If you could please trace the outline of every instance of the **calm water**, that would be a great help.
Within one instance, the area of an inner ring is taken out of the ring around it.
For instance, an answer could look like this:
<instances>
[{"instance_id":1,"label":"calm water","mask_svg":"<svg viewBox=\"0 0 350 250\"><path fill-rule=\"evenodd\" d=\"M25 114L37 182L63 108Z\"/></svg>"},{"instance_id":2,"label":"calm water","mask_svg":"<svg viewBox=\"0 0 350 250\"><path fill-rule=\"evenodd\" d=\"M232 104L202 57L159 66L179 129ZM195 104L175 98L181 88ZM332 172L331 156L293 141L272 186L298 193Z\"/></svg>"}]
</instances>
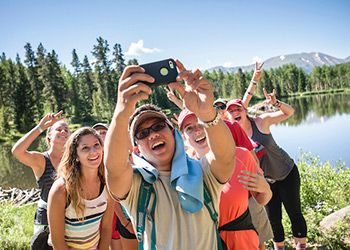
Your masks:
<instances>
[{"instance_id":1,"label":"calm water","mask_svg":"<svg viewBox=\"0 0 350 250\"><path fill-rule=\"evenodd\" d=\"M350 151L348 147L350 140L350 94L333 94L307 97L282 99L295 108L295 114L282 124L274 125L270 128L276 141L283 149L289 153L292 158L297 159L300 155L300 148L305 152L312 152L312 156L319 156L322 162L329 160L332 163L341 159L350 167ZM0 144L0 187L4 188L13 187L29 188L36 187L36 182L31 168L23 165L11 154L11 147L15 142ZM42 152L46 150L44 139L43 137L38 139L31 145L30 150L36 150Z\"/></svg>"}]
</instances>

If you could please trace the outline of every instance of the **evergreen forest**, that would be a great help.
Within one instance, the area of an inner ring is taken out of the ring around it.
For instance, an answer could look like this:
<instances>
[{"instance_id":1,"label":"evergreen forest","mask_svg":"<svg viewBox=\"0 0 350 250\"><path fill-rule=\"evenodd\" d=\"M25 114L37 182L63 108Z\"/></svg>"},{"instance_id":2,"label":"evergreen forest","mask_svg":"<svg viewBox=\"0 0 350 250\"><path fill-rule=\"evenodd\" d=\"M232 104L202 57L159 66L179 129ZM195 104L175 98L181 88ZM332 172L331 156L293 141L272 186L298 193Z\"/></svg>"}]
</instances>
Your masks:
<instances>
[{"instance_id":1,"label":"evergreen forest","mask_svg":"<svg viewBox=\"0 0 350 250\"><path fill-rule=\"evenodd\" d=\"M112 116L117 99L118 81L125 67L132 64L139 64L136 59L125 61L121 45L117 43L111 48L107 40L99 37L92 49L93 63L89 62L87 54L80 60L75 49L72 50L71 71L59 62L59 55L53 50L48 53L41 42L35 51L29 43L25 44L25 58L21 59L18 54L15 60L7 59L5 52L0 55L0 137L12 131L23 133L35 126L45 113L63 111L72 123L88 123L92 121L100 121L109 122ZM318 92L350 88L350 63L333 66L314 67L310 74L305 73L302 68L298 68L293 64L285 65L276 69L262 70L262 76L257 86L254 96L264 100L263 87L269 91L276 90L276 96L280 98L306 92ZM235 73L224 73L220 69L216 71L204 71L202 75L213 84L215 98L242 98L244 93L250 82L254 71L244 72L240 69ZM149 100L143 102L151 102L165 109L176 109L174 104L168 100L164 87L158 87L152 90Z\"/></svg>"}]
</instances>

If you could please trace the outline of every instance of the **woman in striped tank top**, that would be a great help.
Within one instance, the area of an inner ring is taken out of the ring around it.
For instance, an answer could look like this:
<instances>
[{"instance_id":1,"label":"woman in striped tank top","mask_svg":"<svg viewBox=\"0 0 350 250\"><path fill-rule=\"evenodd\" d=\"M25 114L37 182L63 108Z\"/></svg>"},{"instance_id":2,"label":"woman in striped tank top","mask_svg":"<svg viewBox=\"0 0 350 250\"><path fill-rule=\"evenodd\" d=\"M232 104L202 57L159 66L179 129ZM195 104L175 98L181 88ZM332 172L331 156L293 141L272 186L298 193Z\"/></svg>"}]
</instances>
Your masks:
<instances>
[{"instance_id":1,"label":"woman in striped tank top","mask_svg":"<svg viewBox=\"0 0 350 250\"><path fill-rule=\"evenodd\" d=\"M32 168L40 191L40 198L35 215L34 224L34 234L31 243L31 249L39 249L48 248L47 241L44 236L48 234L47 231L47 200L49 191L53 183L57 168L64 152L64 146L70 134L69 126L62 120L66 117L61 117L63 110L55 114L51 113L46 114L41 120L38 125L31 130L18 141L12 148L12 152L15 157L24 164ZM45 152L28 151L29 147L36 138L47 129L46 140L49 150Z\"/></svg>"},{"instance_id":2,"label":"woman in striped tank top","mask_svg":"<svg viewBox=\"0 0 350 250\"><path fill-rule=\"evenodd\" d=\"M111 239L114 203L108 193L104 178L103 149L101 140L97 133L94 129L87 127L79 129L71 135L67 142L65 151L57 172L57 178L52 187L49 194L48 205L48 217L50 228L51 243L55 249L108 249ZM101 231L99 229L101 223Z\"/></svg>"}]
</instances>

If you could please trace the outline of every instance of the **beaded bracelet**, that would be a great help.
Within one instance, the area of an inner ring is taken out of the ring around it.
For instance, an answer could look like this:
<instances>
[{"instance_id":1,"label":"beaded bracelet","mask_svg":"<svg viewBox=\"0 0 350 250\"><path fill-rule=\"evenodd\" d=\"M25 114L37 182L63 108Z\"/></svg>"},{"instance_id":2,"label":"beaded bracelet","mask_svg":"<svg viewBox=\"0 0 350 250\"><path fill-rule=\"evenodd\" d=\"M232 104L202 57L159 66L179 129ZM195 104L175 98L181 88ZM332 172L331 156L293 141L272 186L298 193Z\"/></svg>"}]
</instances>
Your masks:
<instances>
[{"instance_id":1,"label":"beaded bracelet","mask_svg":"<svg viewBox=\"0 0 350 250\"><path fill-rule=\"evenodd\" d=\"M252 84L256 85L258 83L256 81L252 79L251 82Z\"/></svg>"},{"instance_id":2,"label":"beaded bracelet","mask_svg":"<svg viewBox=\"0 0 350 250\"><path fill-rule=\"evenodd\" d=\"M252 93L248 91L246 91L246 93L252 96L253 96L253 93Z\"/></svg>"},{"instance_id":3,"label":"beaded bracelet","mask_svg":"<svg viewBox=\"0 0 350 250\"><path fill-rule=\"evenodd\" d=\"M279 100L276 99L275 105L274 103L273 106L279 108L280 108L282 104Z\"/></svg>"}]
</instances>

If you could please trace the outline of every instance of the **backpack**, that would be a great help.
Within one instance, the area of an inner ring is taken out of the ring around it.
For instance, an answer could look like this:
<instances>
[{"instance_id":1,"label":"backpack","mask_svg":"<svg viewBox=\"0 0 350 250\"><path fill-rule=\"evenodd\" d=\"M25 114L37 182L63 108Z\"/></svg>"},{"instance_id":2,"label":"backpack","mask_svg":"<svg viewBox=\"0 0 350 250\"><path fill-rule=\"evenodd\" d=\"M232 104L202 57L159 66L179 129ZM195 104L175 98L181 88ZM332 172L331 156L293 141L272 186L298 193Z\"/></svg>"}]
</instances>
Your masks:
<instances>
[{"instance_id":1,"label":"backpack","mask_svg":"<svg viewBox=\"0 0 350 250\"><path fill-rule=\"evenodd\" d=\"M142 179L139 191L139 196L137 206L137 219L136 232L137 230L136 236L139 242L139 250L143 250L143 234L144 236L146 218L152 222L151 245L151 250L156 250L156 244L155 225L153 217L156 205L156 193L153 185L148 183L142 177ZM210 214L210 215L216 226L216 233L218 248L218 250L224 250L223 246L222 241L219 235L218 224L218 214L215 209L209 190L204 181L203 180L204 194L204 203ZM151 199L152 199L151 207L149 207Z\"/></svg>"}]
</instances>

